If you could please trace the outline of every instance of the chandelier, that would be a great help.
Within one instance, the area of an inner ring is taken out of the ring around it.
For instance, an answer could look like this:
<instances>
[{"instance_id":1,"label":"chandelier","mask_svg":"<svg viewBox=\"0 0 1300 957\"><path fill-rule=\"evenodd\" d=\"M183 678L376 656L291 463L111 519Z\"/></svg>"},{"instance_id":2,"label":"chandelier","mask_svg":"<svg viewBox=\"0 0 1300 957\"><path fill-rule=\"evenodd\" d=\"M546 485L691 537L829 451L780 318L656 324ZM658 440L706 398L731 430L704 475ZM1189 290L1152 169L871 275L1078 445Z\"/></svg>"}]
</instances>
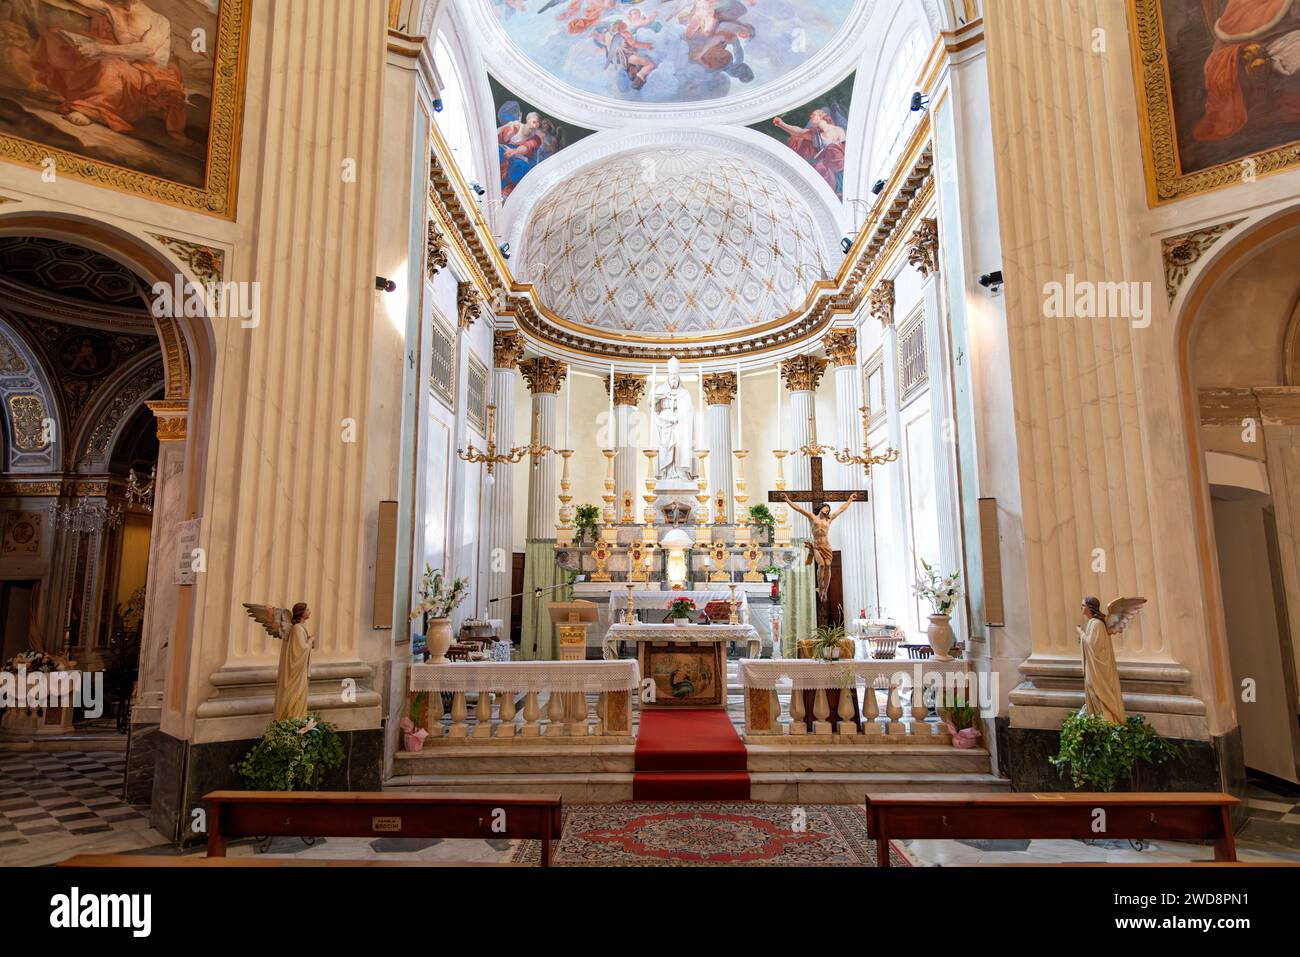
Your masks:
<instances>
[{"instance_id":1,"label":"chandelier","mask_svg":"<svg viewBox=\"0 0 1300 957\"><path fill-rule=\"evenodd\" d=\"M154 492L156 481L156 466L151 469L147 479L143 480L138 477L134 468L130 469L126 493L127 504L138 504L147 512L151 513L154 502Z\"/></svg>"},{"instance_id":2,"label":"chandelier","mask_svg":"<svg viewBox=\"0 0 1300 957\"><path fill-rule=\"evenodd\" d=\"M887 464L897 461L899 457L899 451L892 448L880 455L873 454L868 438L869 430L869 408L863 405L859 410L862 414L863 444L864 454L858 455L848 448L838 449L820 444L817 439L815 416L809 416L809 443L796 450L795 454L814 458L830 453L840 465L861 465L865 472L869 474L873 465Z\"/></svg>"},{"instance_id":3,"label":"chandelier","mask_svg":"<svg viewBox=\"0 0 1300 957\"><path fill-rule=\"evenodd\" d=\"M89 533L105 529L115 530L122 525L122 509L120 505L109 505L107 502L79 498L69 501L58 501L50 506L51 519L56 528L75 533Z\"/></svg>"},{"instance_id":4,"label":"chandelier","mask_svg":"<svg viewBox=\"0 0 1300 957\"><path fill-rule=\"evenodd\" d=\"M540 413L535 414L533 436L528 446L516 447L505 453L497 453L494 427L496 411L496 405L487 405L487 450L479 450L471 442L467 449L457 449L457 455L461 460L471 463L486 464L488 475L492 477L496 464L517 464L526 456L532 456L535 467L540 457L554 451L548 446L538 444L537 438Z\"/></svg>"}]
</instances>

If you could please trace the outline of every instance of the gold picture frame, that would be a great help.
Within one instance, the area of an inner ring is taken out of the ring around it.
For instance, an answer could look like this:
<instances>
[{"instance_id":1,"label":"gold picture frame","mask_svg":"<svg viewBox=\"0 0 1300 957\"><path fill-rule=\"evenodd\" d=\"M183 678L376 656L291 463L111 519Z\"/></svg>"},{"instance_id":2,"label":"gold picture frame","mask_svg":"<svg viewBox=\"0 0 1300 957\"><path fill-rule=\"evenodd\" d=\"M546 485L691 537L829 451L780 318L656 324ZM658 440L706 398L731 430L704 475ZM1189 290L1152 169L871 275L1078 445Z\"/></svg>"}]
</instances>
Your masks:
<instances>
[{"instance_id":1,"label":"gold picture frame","mask_svg":"<svg viewBox=\"0 0 1300 957\"><path fill-rule=\"evenodd\" d=\"M52 156L58 174L124 193L137 195L173 206L227 219L236 218L239 160L247 66L249 13L252 0L220 0L213 57L213 80L203 185L195 186L0 131L0 160L41 169Z\"/></svg>"},{"instance_id":2,"label":"gold picture frame","mask_svg":"<svg viewBox=\"0 0 1300 957\"><path fill-rule=\"evenodd\" d=\"M1147 184L1149 205L1154 207L1226 187L1244 181L1246 174L1260 177L1300 165L1300 140L1243 153L1204 168L1185 170L1180 151L1169 54L1165 32L1166 20L1164 6L1171 0L1130 0L1128 8L1131 47ZM1172 0L1181 4L1189 0Z\"/></svg>"}]
</instances>

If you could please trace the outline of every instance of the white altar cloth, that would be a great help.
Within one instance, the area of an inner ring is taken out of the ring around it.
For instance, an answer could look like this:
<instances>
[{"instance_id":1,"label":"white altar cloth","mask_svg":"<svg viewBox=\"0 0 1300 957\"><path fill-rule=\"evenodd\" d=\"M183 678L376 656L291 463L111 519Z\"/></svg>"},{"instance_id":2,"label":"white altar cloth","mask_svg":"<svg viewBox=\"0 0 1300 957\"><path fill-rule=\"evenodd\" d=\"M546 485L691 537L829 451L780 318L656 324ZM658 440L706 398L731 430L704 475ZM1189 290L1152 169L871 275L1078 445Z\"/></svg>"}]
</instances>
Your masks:
<instances>
[{"instance_id":1,"label":"white altar cloth","mask_svg":"<svg viewBox=\"0 0 1300 957\"><path fill-rule=\"evenodd\" d=\"M634 690L640 683L639 667L636 660L591 661L462 662L415 664L410 666L410 691L415 692L427 691L442 692L574 692L597 693Z\"/></svg>"},{"instance_id":2,"label":"white altar cloth","mask_svg":"<svg viewBox=\"0 0 1300 957\"><path fill-rule=\"evenodd\" d=\"M618 624L611 626L606 635L606 649L612 649L618 641L639 642L672 642L705 643L742 641L747 643L747 653L752 657L757 655L760 640L758 632L753 626L746 624L731 625L727 624L697 625L680 626L668 623L664 624Z\"/></svg>"},{"instance_id":3,"label":"white altar cloth","mask_svg":"<svg viewBox=\"0 0 1300 957\"><path fill-rule=\"evenodd\" d=\"M899 680L907 688L916 680L926 684L934 681L933 675L965 674L970 671L970 661L965 659L947 661L898 659L892 660L849 659L828 662L810 659L745 659L738 662L738 681L743 688L774 690L779 686L810 690L844 688L850 680L854 685L869 680L874 684L878 678L901 676Z\"/></svg>"}]
</instances>

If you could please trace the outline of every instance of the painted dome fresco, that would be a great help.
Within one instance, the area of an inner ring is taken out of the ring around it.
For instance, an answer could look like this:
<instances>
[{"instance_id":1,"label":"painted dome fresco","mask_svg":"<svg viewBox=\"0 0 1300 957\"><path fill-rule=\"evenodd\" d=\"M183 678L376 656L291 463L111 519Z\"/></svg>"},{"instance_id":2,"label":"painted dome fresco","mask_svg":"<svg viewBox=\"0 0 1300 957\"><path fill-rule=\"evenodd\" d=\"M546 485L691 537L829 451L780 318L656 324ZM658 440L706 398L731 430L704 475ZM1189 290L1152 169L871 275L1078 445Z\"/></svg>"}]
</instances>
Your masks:
<instances>
[{"instance_id":1,"label":"painted dome fresco","mask_svg":"<svg viewBox=\"0 0 1300 957\"><path fill-rule=\"evenodd\" d=\"M489 5L510 42L538 67L577 91L625 102L646 104L705 103L777 83L827 48L845 23L858 0L480 0Z\"/></svg>"},{"instance_id":2,"label":"painted dome fresco","mask_svg":"<svg viewBox=\"0 0 1300 957\"><path fill-rule=\"evenodd\" d=\"M528 220L522 250L521 274L536 284L546 305L566 319L597 331L626 336L666 338L712 334L753 327L784 315L802 304L814 281L821 277L823 258L816 221L805 201L776 175L734 154L696 148L633 150L579 171L544 195Z\"/></svg>"}]
</instances>

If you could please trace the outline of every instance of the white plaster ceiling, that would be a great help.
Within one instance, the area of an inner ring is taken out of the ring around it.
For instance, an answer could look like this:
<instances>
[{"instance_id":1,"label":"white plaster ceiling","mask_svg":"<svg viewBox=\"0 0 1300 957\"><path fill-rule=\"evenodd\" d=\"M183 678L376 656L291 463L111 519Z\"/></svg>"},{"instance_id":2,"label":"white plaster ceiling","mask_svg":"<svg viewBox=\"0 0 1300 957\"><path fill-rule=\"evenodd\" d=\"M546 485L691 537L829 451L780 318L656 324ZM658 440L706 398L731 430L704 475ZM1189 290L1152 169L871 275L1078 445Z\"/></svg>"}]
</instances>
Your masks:
<instances>
[{"instance_id":1,"label":"white plaster ceiling","mask_svg":"<svg viewBox=\"0 0 1300 957\"><path fill-rule=\"evenodd\" d=\"M662 339L747 329L768 322L797 308L825 269L818 225L807 199L777 174L739 155L718 150L680 147L634 150L604 159L565 178L541 197L527 219L517 275L536 284L543 301L564 319L598 332Z\"/></svg>"}]
</instances>

